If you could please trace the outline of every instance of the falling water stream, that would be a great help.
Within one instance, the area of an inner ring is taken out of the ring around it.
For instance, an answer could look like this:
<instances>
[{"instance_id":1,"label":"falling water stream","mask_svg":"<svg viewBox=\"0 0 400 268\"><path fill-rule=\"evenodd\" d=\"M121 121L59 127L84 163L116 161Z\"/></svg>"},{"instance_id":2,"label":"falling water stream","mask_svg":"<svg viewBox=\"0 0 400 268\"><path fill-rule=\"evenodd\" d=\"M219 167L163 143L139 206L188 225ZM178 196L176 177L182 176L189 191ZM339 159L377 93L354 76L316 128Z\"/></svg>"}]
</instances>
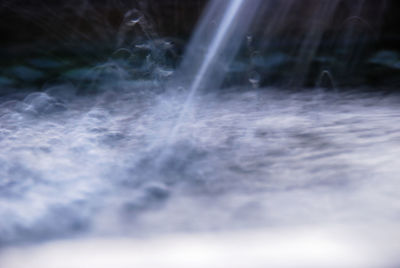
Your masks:
<instances>
[{"instance_id":1,"label":"falling water stream","mask_svg":"<svg viewBox=\"0 0 400 268\"><path fill-rule=\"evenodd\" d=\"M301 24L304 28L300 33L286 32L285 27L302 26L292 16L303 1L249 0L212 0L209 4L188 45L182 62L170 80L161 85L160 81L126 78L120 75L91 84L98 90L95 94L81 95L77 86L64 82L49 86L40 92L11 94L0 98L0 268L31 268L170 267L281 267L390 268L400 264L400 198L398 194L400 167L400 96L370 90L366 86L344 90L338 89L337 68L340 64L318 54L324 41L324 34L335 16L340 0L318 1L307 9ZM350 42L352 30L332 44L347 44L336 48L344 60L352 61L346 55L358 46ZM227 76L238 68L248 73L246 83L225 87ZM314 88L302 88L317 57L322 58ZM282 86L265 86L261 83L275 70L285 73ZM364 1L355 3L355 15L360 17ZM286 46L293 41L296 45Z\"/></svg>"},{"instance_id":2,"label":"falling water stream","mask_svg":"<svg viewBox=\"0 0 400 268\"><path fill-rule=\"evenodd\" d=\"M245 0L223 1L211 1L208 11L187 49L181 68L178 72L178 75L191 77L193 81L189 81L188 96L183 106L178 120L170 134L169 143L174 139L189 110L193 103L193 99L198 90L202 87L220 87L219 80L223 79L224 71L218 70L221 65L229 65L235 56L242 40L243 40L254 15L261 1L259 0L252 0L246 3L246 7L244 7ZM246 22L241 18L245 16L247 17ZM210 40L207 36L211 36ZM219 71L220 75L216 75Z\"/></svg>"},{"instance_id":3,"label":"falling water stream","mask_svg":"<svg viewBox=\"0 0 400 268\"><path fill-rule=\"evenodd\" d=\"M172 139L175 137L179 127L182 122L183 118L186 114L188 109L188 106L192 105L193 97L199 88L205 78L205 74L210 69L212 62L218 53L221 53L221 49L225 48L227 46L223 46L223 42L226 37L227 33L231 26L232 22L235 18L244 0L234 0L229 2L228 9L222 18L221 25L216 26L217 30L216 35L213 37L212 42L208 48L205 56L201 63L198 71L196 71L195 77L189 89L189 94L183 108L180 116L176 125L172 131L171 135Z\"/></svg>"}]
</instances>

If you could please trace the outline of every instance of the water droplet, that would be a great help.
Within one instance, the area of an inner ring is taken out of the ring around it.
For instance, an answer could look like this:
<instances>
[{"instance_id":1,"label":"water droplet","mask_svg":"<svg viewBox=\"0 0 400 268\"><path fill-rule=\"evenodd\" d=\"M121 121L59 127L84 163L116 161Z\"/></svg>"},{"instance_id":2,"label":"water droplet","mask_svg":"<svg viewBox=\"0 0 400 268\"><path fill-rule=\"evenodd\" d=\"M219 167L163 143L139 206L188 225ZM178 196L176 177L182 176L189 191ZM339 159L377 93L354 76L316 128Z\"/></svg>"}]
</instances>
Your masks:
<instances>
[{"instance_id":1,"label":"water droplet","mask_svg":"<svg viewBox=\"0 0 400 268\"><path fill-rule=\"evenodd\" d=\"M250 71L249 77L249 81L252 85L253 88L258 88L260 83L261 78L258 72L254 71L252 71L251 73Z\"/></svg>"},{"instance_id":2,"label":"water droplet","mask_svg":"<svg viewBox=\"0 0 400 268\"><path fill-rule=\"evenodd\" d=\"M132 9L134 10L131 10L125 14L125 25L129 27L132 27L139 23L141 23L144 17L142 13L138 10L136 9Z\"/></svg>"},{"instance_id":3,"label":"water droplet","mask_svg":"<svg viewBox=\"0 0 400 268\"><path fill-rule=\"evenodd\" d=\"M127 22L126 23L127 26L132 27L136 25L138 23L139 23L142 17L138 17L140 18L132 19Z\"/></svg>"},{"instance_id":4,"label":"water droplet","mask_svg":"<svg viewBox=\"0 0 400 268\"><path fill-rule=\"evenodd\" d=\"M246 38L247 47L250 48L252 45L253 41L253 37L250 35L249 34Z\"/></svg>"}]
</instances>

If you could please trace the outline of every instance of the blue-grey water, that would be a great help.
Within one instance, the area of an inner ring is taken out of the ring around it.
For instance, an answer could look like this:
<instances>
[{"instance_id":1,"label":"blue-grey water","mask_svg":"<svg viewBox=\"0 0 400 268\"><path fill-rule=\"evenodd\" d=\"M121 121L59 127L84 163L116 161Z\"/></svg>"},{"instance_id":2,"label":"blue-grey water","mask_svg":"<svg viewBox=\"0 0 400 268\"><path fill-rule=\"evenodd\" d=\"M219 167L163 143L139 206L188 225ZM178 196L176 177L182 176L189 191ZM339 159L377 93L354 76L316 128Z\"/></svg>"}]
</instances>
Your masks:
<instances>
[{"instance_id":1,"label":"blue-grey water","mask_svg":"<svg viewBox=\"0 0 400 268\"><path fill-rule=\"evenodd\" d=\"M186 99L186 93L173 90L159 93L152 82L133 82L120 83L114 90L111 85L96 95L79 96L74 93L73 88L60 85L43 92L4 98L0 104L0 242L4 249L13 246L70 238L97 237L149 237L182 233L195 234L206 232L283 228L316 227L336 225L352 228L361 224L373 230L389 232L389 237L397 237L400 218L400 198L398 194L400 167L400 96L360 90L328 91L320 89L298 91L270 88L254 89L243 87L198 94L173 142L165 143ZM378 249L395 241L389 241L376 245ZM160 160L159 155L166 150L170 151Z\"/></svg>"}]
</instances>

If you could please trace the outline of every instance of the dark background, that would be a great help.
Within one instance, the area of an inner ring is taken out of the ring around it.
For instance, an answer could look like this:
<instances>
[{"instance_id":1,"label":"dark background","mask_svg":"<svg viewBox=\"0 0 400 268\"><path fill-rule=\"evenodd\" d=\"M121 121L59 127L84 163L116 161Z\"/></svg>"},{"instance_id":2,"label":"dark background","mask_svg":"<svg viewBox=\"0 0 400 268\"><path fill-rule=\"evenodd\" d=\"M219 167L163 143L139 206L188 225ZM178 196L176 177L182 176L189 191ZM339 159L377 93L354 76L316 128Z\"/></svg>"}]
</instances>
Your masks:
<instances>
[{"instance_id":1,"label":"dark background","mask_svg":"<svg viewBox=\"0 0 400 268\"><path fill-rule=\"evenodd\" d=\"M186 40L190 37L192 31L201 13L206 1L202 0L152 0L142 1L122 0L118 1L104 0L89 0L85 1L77 0L62 1L40 0L16 0L6 1L2 0L0 4L0 28L2 56L7 58L14 57L19 57L35 53L64 52L77 51L86 47L90 47L84 53L96 54L98 49L115 49L118 32L124 24L124 15L132 9L137 9L145 15L155 32L161 37L174 37ZM143 33L133 33L139 35Z\"/></svg>"},{"instance_id":2,"label":"dark background","mask_svg":"<svg viewBox=\"0 0 400 268\"><path fill-rule=\"evenodd\" d=\"M1 0L0 5L0 55L1 59L0 67L4 68L22 63L28 58L44 57L87 64L105 61L117 48L126 46L135 39L145 39L149 33L153 39L168 37L173 41L177 48L177 53L181 55L205 6L207 1L203 0L95 0L80 1L76 0L62 1L40 0ZM374 37L371 51L366 54L370 55L378 51L400 51L400 36L398 28L400 24L400 3L396 0L385 0L384 17L377 18L377 7L382 5L383 0L366 0L362 18L370 25L371 33ZM397 79L398 69L386 66L376 70L373 79L362 80L364 83L383 84L389 80L391 86L397 87L399 83ZM292 14L293 20L288 22L291 35L295 35L307 30L302 28L301 21L309 6L316 0L302 0ZM146 30L141 29L126 30L127 13L131 10L138 10L146 19ZM336 12L331 26L332 30L351 14L349 7L353 1L349 0L344 0ZM257 22L262 25L262 20ZM387 76L390 72L390 79Z\"/></svg>"}]
</instances>

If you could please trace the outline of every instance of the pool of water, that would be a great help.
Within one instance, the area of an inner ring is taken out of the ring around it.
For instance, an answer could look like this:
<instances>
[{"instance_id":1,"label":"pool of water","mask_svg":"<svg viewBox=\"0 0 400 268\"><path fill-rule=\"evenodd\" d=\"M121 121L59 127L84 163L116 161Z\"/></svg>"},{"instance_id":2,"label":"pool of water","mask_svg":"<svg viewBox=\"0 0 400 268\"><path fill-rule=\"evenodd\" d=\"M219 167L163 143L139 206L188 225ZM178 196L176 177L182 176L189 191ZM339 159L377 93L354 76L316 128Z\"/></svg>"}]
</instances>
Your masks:
<instances>
[{"instance_id":1,"label":"pool of water","mask_svg":"<svg viewBox=\"0 0 400 268\"><path fill-rule=\"evenodd\" d=\"M27 244L34 247L44 242L62 239L113 238L121 237L133 239L154 239L182 234L198 237L203 233L230 236L222 233L231 232L233 236L255 230L264 230L263 234L274 234L275 227L283 229L281 238L301 236L304 232L295 230L306 227L308 232L329 226L339 226L351 235L360 225L369 227L366 235L381 231L390 238L383 243L369 243L377 249L389 248L394 251L400 222L400 198L398 194L400 166L400 96L359 89L335 91L316 89L298 91L270 88L253 89L244 87L204 92L195 97L172 141L170 135L186 99L187 93L168 89L160 93L152 82L132 81L105 86L101 93L90 95L77 95L71 86L62 85L51 87L46 92L23 93L3 97L0 104L0 240L3 250ZM197 246L206 247L204 241L196 239Z\"/></svg>"}]
</instances>

